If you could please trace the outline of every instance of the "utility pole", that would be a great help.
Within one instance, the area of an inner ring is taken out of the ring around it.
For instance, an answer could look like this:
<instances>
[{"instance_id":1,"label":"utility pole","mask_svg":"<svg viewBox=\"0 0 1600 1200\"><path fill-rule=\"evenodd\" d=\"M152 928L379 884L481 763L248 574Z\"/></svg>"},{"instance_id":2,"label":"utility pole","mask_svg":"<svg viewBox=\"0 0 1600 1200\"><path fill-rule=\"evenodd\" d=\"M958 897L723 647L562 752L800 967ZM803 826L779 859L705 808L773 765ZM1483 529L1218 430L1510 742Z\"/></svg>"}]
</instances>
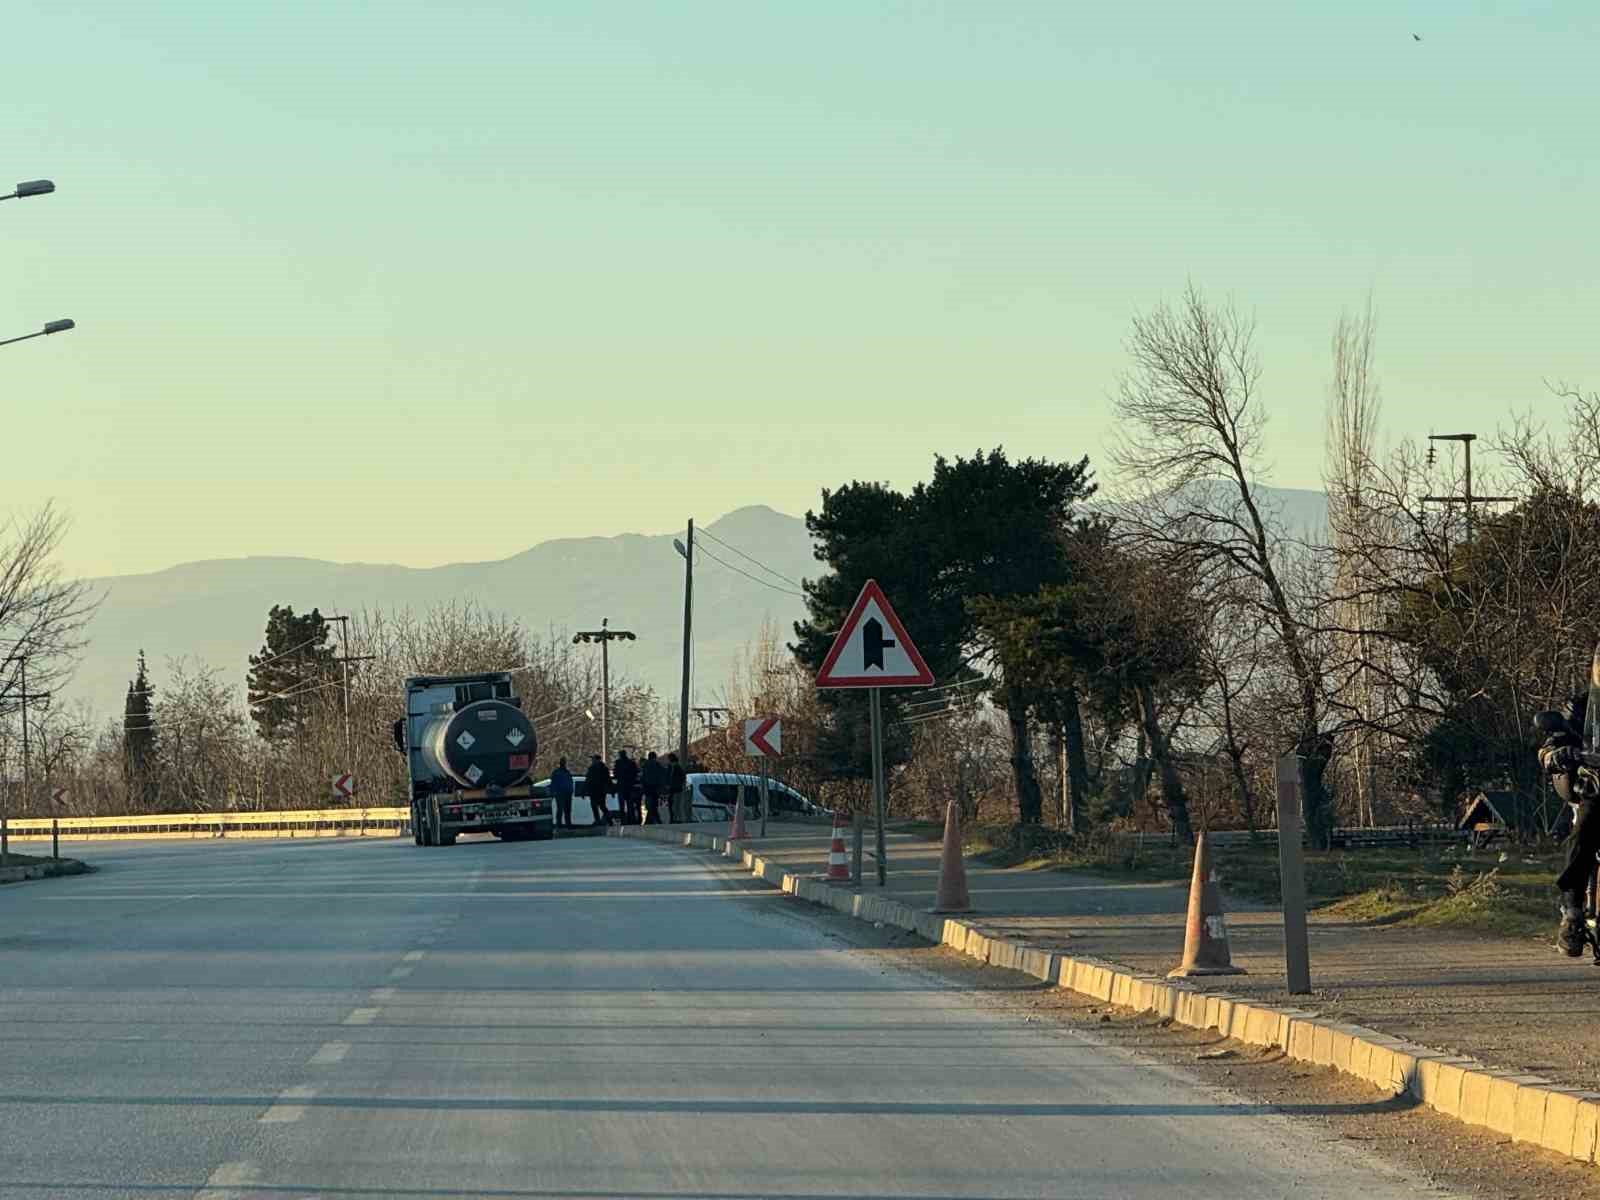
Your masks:
<instances>
[{"instance_id":1,"label":"utility pole","mask_svg":"<svg viewBox=\"0 0 1600 1200\"><path fill-rule=\"evenodd\" d=\"M26 670L29 654L24 653L7 656L0 664L18 663L19 671L22 741L23 779L23 801L26 806L31 790L30 747L28 724L28 705L30 701L48 701L49 693L30 694L28 690ZM8 803L0 800L0 866L4 865L9 854Z\"/></svg>"},{"instance_id":2,"label":"utility pole","mask_svg":"<svg viewBox=\"0 0 1600 1200\"><path fill-rule=\"evenodd\" d=\"M602 648L601 747L601 759L609 765L609 643L614 640L636 640L636 635L632 631L609 630L609 618L603 618L601 630L580 631L573 638L573 644L598 642Z\"/></svg>"},{"instance_id":3,"label":"utility pole","mask_svg":"<svg viewBox=\"0 0 1600 1200\"><path fill-rule=\"evenodd\" d=\"M349 655L348 633L349 616L324 617L325 622L338 622L340 626L340 636L342 653L336 660L341 664L342 680L343 720L346 755L344 769L355 776L355 769L350 713L349 664L356 662L373 661L377 656L353 656Z\"/></svg>"},{"instance_id":4,"label":"utility pole","mask_svg":"<svg viewBox=\"0 0 1600 1200\"><path fill-rule=\"evenodd\" d=\"M685 544L674 540L674 546L685 561L685 572L679 734L679 763L684 771L688 771L688 728L691 679L692 645L692 607L694 528L693 518L688 518ZM688 821L688 812L673 813L674 821ZM686 796L680 803L680 811L687 802Z\"/></svg>"},{"instance_id":5,"label":"utility pole","mask_svg":"<svg viewBox=\"0 0 1600 1200\"><path fill-rule=\"evenodd\" d=\"M1449 441L1461 442L1464 449L1464 494L1460 496L1422 496L1422 502L1445 504L1464 503L1468 543L1472 541L1474 528L1473 507L1475 503L1514 503L1517 497L1477 495L1472 492L1472 475L1471 458L1472 444L1477 438L1476 433L1459 433L1455 434L1430 434L1428 440L1432 442ZM1427 463L1432 466L1434 459L1434 449L1430 446Z\"/></svg>"}]
</instances>

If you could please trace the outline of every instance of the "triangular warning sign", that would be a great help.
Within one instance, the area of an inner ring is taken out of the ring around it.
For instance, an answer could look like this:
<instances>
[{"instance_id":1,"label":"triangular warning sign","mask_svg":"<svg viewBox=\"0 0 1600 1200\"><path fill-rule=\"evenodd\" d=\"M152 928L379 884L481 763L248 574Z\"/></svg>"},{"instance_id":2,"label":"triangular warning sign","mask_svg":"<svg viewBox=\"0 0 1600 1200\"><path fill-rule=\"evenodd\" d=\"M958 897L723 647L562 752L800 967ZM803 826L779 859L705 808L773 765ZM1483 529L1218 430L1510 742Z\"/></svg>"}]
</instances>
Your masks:
<instances>
[{"instance_id":1,"label":"triangular warning sign","mask_svg":"<svg viewBox=\"0 0 1600 1200\"><path fill-rule=\"evenodd\" d=\"M934 681L932 674L876 581L867 580L820 668L816 681L818 688L930 686Z\"/></svg>"}]
</instances>

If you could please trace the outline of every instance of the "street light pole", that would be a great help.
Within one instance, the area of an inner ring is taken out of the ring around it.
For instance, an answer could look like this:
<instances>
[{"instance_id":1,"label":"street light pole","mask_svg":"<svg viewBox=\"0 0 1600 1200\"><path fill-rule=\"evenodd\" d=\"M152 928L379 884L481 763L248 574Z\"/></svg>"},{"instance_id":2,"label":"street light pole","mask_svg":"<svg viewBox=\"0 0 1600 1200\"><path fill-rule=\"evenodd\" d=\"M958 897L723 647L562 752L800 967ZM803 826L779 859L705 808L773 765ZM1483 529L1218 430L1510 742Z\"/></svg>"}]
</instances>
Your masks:
<instances>
[{"instance_id":1,"label":"street light pole","mask_svg":"<svg viewBox=\"0 0 1600 1200\"><path fill-rule=\"evenodd\" d=\"M75 328L75 322L71 319L59 319L47 322L43 328L35 332L6 339L0 340L0 346L8 345L69 330Z\"/></svg>"},{"instance_id":2,"label":"street light pole","mask_svg":"<svg viewBox=\"0 0 1600 1200\"><path fill-rule=\"evenodd\" d=\"M32 695L28 692L26 669L29 655L25 653L9 655L0 662L6 664L14 662L19 665L20 700L21 710L23 774L23 801L26 806L31 792L30 745L28 723L28 704L31 699L44 700L49 693ZM5 864L9 851L8 803L0 800L0 866Z\"/></svg>"},{"instance_id":3,"label":"street light pole","mask_svg":"<svg viewBox=\"0 0 1600 1200\"><path fill-rule=\"evenodd\" d=\"M0 200L22 198L55 192L55 185L53 181L40 179L18 183L13 192L5 195L0 195Z\"/></svg>"},{"instance_id":4,"label":"street light pole","mask_svg":"<svg viewBox=\"0 0 1600 1200\"><path fill-rule=\"evenodd\" d=\"M602 648L601 749L602 761L609 763L609 643L614 640L636 640L636 635L630 631L609 629L609 618L603 618L601 630L579 631L573 638L573 644L599 642Z\"/></svg>"}]
</instances>

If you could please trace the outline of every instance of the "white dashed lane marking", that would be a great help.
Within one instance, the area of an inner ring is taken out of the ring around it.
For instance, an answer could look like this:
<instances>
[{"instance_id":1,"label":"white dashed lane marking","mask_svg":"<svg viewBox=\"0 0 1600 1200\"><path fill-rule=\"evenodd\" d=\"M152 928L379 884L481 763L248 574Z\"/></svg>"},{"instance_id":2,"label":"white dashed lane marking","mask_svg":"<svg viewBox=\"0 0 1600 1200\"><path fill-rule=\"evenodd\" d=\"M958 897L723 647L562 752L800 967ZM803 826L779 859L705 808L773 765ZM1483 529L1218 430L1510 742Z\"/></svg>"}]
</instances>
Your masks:
<instances>
[{"instance_id":1,"label":"white dashed lane marking","mask_svg":"<svg viewBox=\"0 0 1600 1200\"><path fill-rule=\"evenodd\" d=\"M381 1004L394 998L395 993L395 989L391 987L381 987L373 990L370 995L369 999L375 1003Z\"/></svg>"},{"instance_id":2,"label":"white dashed lane marking","mask_svg":"<svg viewBox=\"0 0 1600 1200\"><path fill-rule=\"evenodd\" d=\"M256 1175L255 1164L246 1160L220 1164L209 1176L204 1187L195 1193L194 1200L238 1200Z\"/></svg>"},{"instance_id":3,"label":"white dashed lane marking","mask_svg":"<svg viewBox=\"0 0 1600 1200\"><path fill-rule=\"evenodd\" d=\"M403 979L409 977L412 973L414 968L410 966L399 966L392 969L389 973L390 979Z\"/></svg>"},{"instance_id":4,"label":"white dashed lane marking","mask_svg":"<svg viewBox=\"0 0 1600 1200\"><path fill-rule=\"evenodd\" d=\"M350 1042L328 1042L318 1049L309 1061L308 1065L317 1066L334 1064L343 1060L351 1048Z\"/></svg>"},{"instance_id":5,"label":"white dashed lane marking","mask_svg":"<svg viewBox=\"0 0 1600 1200\"><path fill-rule=\"evenodd\" d=\"M317 1088L302 1085L287 1089L279 1095L278 1099L260 1118L260 1122L272 1124L297 1122L302 1118L307 1110L305 1102L317 1095Z\"/></svg>"},{"instance_id":6,"label":"white dashed lane marking","mask_svg":"<svg viewBox=\"0 0 1600 1200\"><path fill-rule=\"evenodd\" d=\"M425 956L425 951L421 950L413 950L406 953L403 957L402 961L406 963L414 963L419 961Z\"/></svg>"},{"instance_id":7,"label":"white dashed lane marking","mask_svg":"<svg viewBox=\"0 0 1600 1200\"><path fill-rule=\"evenodd\" d=\"M379 1013L379 1009L375 1007L364 1007L355 1009L345 1018L343 1025L367 1025L372 1023Z\"/></svg>"}]
</instances>

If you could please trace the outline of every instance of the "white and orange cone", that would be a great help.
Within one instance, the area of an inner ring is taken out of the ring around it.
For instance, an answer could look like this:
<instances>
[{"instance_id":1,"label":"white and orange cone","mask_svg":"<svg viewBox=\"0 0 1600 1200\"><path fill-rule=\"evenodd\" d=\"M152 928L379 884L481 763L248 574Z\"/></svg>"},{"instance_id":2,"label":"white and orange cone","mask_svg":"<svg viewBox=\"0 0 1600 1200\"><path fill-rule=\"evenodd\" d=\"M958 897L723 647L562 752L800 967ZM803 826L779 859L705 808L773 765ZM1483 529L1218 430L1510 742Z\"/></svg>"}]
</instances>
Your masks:
<instances>
[{"instance_id":1,"label":"white and orange cone","mask_svg":"<svg viewBox=\"0 0 1600 1200\"><path fill-rule=\"evenodd\" d=\"M844 833L846 826L846 815L843 810L835 811L826 877L830 881L849 882L850 874L844 839Z\"/></svg>"},{"instance_id":2,"label":"white and orange cone","mask_svg":"<svg viewBox=\"0 0 1600 1200\"><path fill-rule=\"evenodd\" d=\"M971 911L972 907L965 874L960 827L960 815L957 803L953 800L947 804L947 809L936 903L930 913L955 913Z\"/></svg>"},{"instance_id":3,"label":"white and orange cone","mask_svg":"<svg viewBox=\"0 0 1600 1200\"><path fill-rule=\"evenodd\" d=\"M1197 839L1187 919L1183 962L1167 976L1178 977L1243 974L1247 972L1232 964L1217 876L1212 866L1205 835L1201 833Z\"/></svg>"}]
</instances>

